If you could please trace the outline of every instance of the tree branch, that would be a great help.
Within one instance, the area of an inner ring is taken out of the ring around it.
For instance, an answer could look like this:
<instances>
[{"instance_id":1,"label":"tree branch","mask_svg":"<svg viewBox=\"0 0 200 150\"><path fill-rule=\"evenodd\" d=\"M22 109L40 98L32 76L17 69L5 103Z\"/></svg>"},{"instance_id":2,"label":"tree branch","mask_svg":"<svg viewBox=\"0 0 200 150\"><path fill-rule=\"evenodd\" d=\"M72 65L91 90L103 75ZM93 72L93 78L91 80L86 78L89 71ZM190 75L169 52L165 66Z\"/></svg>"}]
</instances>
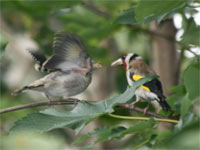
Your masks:
<instances>
[{"instance_id":1,"label":"tree branch","mask_svg":"<svg viewBox=\"0 0 200 150\"><path fill-rule=\"evenodd\" d=\"M83 1L82 4L83 6L96 14L100 15L106 18L111 19L113 17L112 14L111 14L102 8L96 6L92 3L91 2Z\"/></svg>"},{"instance_id":2,"label":"tree branch","mask_svg":"<svg viewBox=\"0 0 200 150\"><path fill-rule=\"evenodd\" d=\"M127 110L131 111L135 111L139 112L144 113L144 109L137 107L132 108L130 105L124 104L118 105L119 108L129 109ZM168 117L163 116L156 113L154 112L148 111L144 114L148 115L159 118L163 118L167 119Z\"/></svg>"},{"instance_id":3,"label":"tree branch","mask_svg":"<svg viewBox=\"0 0 200 150\"><path fill-rule=\"evenodd\" d=\"M45 106L60 105L74 105L79 104L77 103L81 101L81 100L73 98L67 98L69 99L54 101L52 101L48 102L50 101L35 103L27 104L11 107L3 109L0 110L0 114L6 113L19 110L30 108ZM129 106L128 104L121 104L116 107L120 108L127 109L131 111L135 111L139 112L144 113L144 109L142 109L138 107L134 107L134 108ZM169 119L169 118L158 114L154 112L148 111L147 110L146 115L148 115L158 118L165 119ZM94 101L88 101L86 102L95 103L95 101Z\"/></svg>"},{"instance_id":4,"label":"tree branch","mask_svg":"<svg viewBox=\"0 0 200 150\"><path fill-rule=\"evenodd\" d=\"M43 106L59 105L69 105L78 104L76 103L80 100L76 99L70 98L66 100L56 101L52 101L48 102L50 101L35 103L27 104L16 106L3 109L0 110L0 114L6 113L19 110L24 109Z\"/></svg>"}]
</instances>

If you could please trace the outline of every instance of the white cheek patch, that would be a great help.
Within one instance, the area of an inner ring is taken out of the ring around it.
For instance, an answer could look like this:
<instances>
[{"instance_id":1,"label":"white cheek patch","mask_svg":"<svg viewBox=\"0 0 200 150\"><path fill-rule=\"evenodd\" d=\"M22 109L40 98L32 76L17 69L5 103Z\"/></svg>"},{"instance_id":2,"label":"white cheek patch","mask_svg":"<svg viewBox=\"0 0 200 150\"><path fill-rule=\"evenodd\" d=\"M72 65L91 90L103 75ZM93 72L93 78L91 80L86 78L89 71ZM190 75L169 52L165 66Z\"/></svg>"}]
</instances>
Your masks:
<instances>
[{"instance_id":1,"label":"white cheek patch","mask_svg":"<svg viewBox=\"0 0 200 150\"><path fill-rule=\"evenodd\" d=\"M131 86L134 84L133 80L131 80L130 75L130 71L128 69L126 72L126 76L128 84Z\"/></svg>"},{"instance_id":2,"label":"white cheek patch","mask_svg":"<svg viewBox=\"0 0 200 150\"><path fill-rule=\"evenodd\" d=\"M126 71L127 69L126 74L126 76L128 84L131 86L132 86L134 82L133 81L130 77L130 72L128 68L129 68L129 61L132 55L133 54L128 54L126 57L125 61L127 65Z\"/></svg>"},{"instance_id":3,"label":"white cheek patch","mask_svg":"<svg viewBox=\"0 0 200 150\"><path fill-rule=\"evenodd\" d=\"M128 54L126 57L125 61L127 65L127 70L129 67L129 61L132 55L133 54Z\"/></svg>"}]
</instances>

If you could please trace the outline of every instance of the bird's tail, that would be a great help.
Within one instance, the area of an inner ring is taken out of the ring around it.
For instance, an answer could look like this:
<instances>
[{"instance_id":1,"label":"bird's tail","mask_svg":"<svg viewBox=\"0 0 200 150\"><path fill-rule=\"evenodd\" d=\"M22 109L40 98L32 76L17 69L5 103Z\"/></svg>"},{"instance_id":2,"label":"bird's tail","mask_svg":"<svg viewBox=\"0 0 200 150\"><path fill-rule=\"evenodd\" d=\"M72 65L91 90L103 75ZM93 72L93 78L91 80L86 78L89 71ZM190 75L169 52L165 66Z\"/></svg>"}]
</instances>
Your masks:
<instances>
[{"instance_id":1,"label":"bird's tail","mask_svg":"<svg viewBox=\"0 0 200 150\"><path fill-rule=\"evenodd\" d=\"M26 86L20 89L15 90L12 94L11 92L11 95L16 96L21 93L25 91L26 90L30 89L30 87L28 86Z\"/></svg>"},{"instance_id":2,"label":"bird's tail","mask_svg":"<svg viewBox=\"0 0 200 150\"><path fill-rule=\"evenodd\" d=\"M158 101L164 111L168 111L172 109L171 108L167 102L166 101L164 96L160 97L160 100Z\"/></svg>"},{"instance_id":3,"label":"bird's tail","mask_svg":"<svg viewBox=\"0 0 200 150\"><path fill-rule=\"evenodd\" d=\"M14 96L15 96L22 93L23 92L25 92L27 90L31 90L32 88L32 90L39 87L44 86L42 85L35 85L37 86L33 85L28 85L30 86L26 86L13 92L13 93L10 94Z\"/></svg>"}]
</instances>

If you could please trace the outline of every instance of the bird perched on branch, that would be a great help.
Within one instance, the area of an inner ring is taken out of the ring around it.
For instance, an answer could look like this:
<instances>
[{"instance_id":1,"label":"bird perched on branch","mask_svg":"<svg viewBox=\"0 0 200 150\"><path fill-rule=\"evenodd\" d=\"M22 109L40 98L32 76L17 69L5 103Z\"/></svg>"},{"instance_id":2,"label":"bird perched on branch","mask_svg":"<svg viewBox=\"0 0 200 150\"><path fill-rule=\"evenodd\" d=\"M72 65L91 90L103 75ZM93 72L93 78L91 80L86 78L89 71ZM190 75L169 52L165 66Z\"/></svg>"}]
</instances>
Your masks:
<instances>
[{"instance_id":1,"label":"bird perched on branch","mask_svg":"<svg viewBox=\"0 0 200 150\"><path fill-rule=\"evenodd\" d=\"M129 53L124 55L120 58L113 62L111 66L123 65L126 70L126 77L129 85L132 86L134 83L136 81L147 76L149 76L156 75L156 74L144 61L141 56L138 55L133 53ZM148 102L156 100L160 105L163 109L165 111L166 111L170 110L170 106L168 104L165 99L165 97L163 94L161 82L157 79L153 79L153 80L146 83L137 89L136 89L135 93L136 97L136 101L131 105L135 106L133 105L138 102L140 99L148 101ZM145 114L148 109L149 105L144 109L144 112Z\"/></svg>"},{"instance_id":2,"label":"bird perched on branch","mask_svg":"<svg viewBox=\"0 0 200 150\"><path fill-rule=\"evenodd\" d=\"M39 80L37 80L21 89L14 91L13 95L19 94L28 90L43 92L50 101L52 97L68 97L76 95L84 91L88 86L91 82L93 72L95 68L100 68L101 65L93 62L88 54L85 49L84 45L81 40L77 35L70 33L60 32L55 35L53 45L54 54L48 59L44 56L40 54L30 51L30 53L37 62L36 66L36 70L47 71L50 73Z\"/></svg>"}]
</instances>

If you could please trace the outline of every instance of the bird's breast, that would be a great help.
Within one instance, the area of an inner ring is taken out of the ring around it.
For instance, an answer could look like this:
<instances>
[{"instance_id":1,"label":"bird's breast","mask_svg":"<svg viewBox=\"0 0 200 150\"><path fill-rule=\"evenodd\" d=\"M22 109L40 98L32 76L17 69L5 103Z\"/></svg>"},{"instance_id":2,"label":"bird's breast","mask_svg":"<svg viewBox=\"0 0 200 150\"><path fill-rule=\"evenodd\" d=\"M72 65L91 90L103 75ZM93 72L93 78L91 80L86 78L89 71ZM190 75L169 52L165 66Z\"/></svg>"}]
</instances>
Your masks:
<instances>
[{"instance_id":1,"label":"bird's breast","mask_svg":"<svg viewBox=\"0 0 200 150\"><path fill-rule=\"evenodd\" d=\"M63 96L67 97L74 96L82 92L87 88L91 81L91 76L85 76L80 73L75 73L73 72L69 73L65 73L59 72L49 79L48 83L48 87L46 93L47 91L48 95L58 97L63 97Z\"/></svg>"}]
</instances>

